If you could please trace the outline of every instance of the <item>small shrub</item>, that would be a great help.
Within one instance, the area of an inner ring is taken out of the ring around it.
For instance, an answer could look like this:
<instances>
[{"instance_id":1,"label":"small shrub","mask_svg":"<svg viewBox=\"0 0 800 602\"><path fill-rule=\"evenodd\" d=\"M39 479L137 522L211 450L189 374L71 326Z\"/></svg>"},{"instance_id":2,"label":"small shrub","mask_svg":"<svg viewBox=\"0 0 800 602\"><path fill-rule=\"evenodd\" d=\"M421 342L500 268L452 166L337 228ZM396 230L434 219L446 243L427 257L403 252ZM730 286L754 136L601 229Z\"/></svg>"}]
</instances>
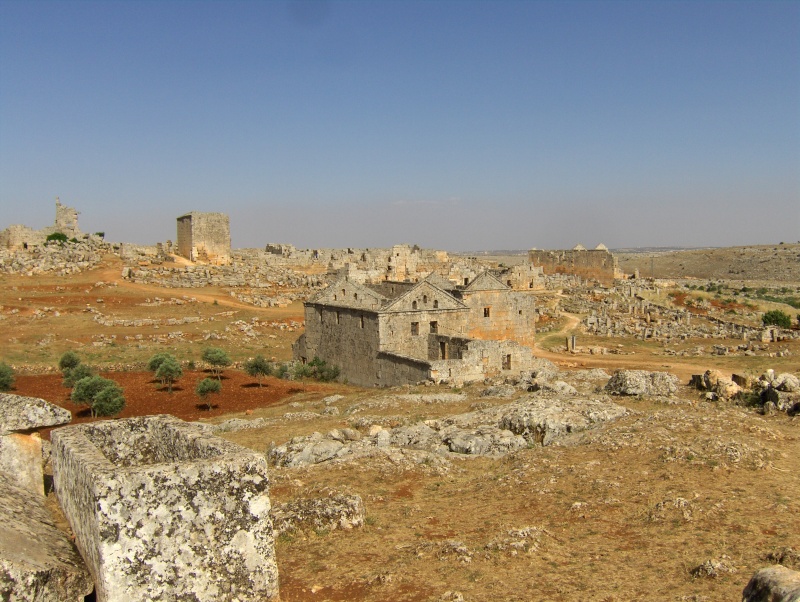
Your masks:
<instances>
[{"instance_id":1,"label":"small shrub","mask_svg":"<svg viewBox=\"0 0 800 602\"><path fill-rule=\"evenodd\" d=\"M68 239L65 233L58 232L54 232L46 237L46 242L54 242L65 243Z\"/></svg>"},{"instance_id":2,"label":"small shrub","mask_svg":"<svg viewBox=\"0 0 800 602\"><path fill-rule=\"evenodd\" d=\"M780 310L771 310L762 315L762 321L765 326L774 325L786 329L791 328L791 317L786 313Z\"/></svg>"},{"instance_id":3,"label":"small shrub","mask_svg":"<svg viewBox=\"0 0 800 602\"><path fill-rule=\"evenodd\" d=\"M79 365L81 361L78 355L74 351L68 350L63 354L59 360L58 366L62 373Z\"/></svg>"},{"instance_id":4,"label":"small shrub","mask_svg":"<svg viewBox=\"0 0 800 602\"><path fill-rule=\"evenodd\" d=\"M0 391L6 391L11 390L14 384L14 372L12 368L8 364L4 363L0 363Z\"/></svg>"}]
</instances>

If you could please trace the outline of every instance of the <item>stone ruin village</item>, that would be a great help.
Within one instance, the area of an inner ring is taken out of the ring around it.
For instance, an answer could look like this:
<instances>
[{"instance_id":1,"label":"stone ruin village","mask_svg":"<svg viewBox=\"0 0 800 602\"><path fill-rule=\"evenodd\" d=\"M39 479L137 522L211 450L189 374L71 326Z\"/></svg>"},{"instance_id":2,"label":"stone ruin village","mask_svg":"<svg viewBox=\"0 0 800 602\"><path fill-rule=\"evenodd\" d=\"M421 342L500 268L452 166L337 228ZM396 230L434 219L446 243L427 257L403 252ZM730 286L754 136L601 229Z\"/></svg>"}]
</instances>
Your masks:
<instances>
[{"instance_id":1,"label":"stone ruin village","mask_svg":"<svg viewBox=\"0 0 800 602\"><path fill-rule=\"evenodd\" d=\"M610 251L604 244L569 249L456 253L404 244L378 249L299 249L290 244L266 243L261 248L233 249L228 215L193 211L176 217L176 237L151 246L109 241L103 232L82 233L76 210L57 201L54 225L38 230L15 224L0 232L0 386L0 593L5 601L44 601L481 600L692 600L799 601L800 592L800 243L699 250ZM123 402L105 417L99 393L82 398L79 391L99 375L113 382ZM161 372L167 355L177 368Z\"/></svg>"}]
</instances>

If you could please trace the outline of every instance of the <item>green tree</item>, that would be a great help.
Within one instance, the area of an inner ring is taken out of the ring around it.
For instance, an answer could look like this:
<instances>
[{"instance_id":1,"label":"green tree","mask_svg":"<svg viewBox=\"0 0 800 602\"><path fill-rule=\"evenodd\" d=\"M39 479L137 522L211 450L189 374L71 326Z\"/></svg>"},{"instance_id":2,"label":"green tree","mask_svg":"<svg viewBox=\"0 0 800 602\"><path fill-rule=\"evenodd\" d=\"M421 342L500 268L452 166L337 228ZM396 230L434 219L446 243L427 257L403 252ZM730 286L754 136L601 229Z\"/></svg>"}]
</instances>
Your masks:
<instances>
[{"instance_id":1,"label":"green tree","mask_svg":"<svg viewBox=\"0 0 800 602\"><path fill-rule=\"evenodd\" d=\"M54 232L46 237L46 241L49 242L53 241L63 243L68 240L66 234L59 232Z\"/></svg>"},{"instance_id":2,"label":"green tree","mask_svg":"<svg viewBox=\"0 0 800 602\"><path fill-rule=\"evenodd\" d=\"M159 352L151 357L148 361L147 366L148 370L155 373L163 362L169 358L175 358L171 354L163 352Z\"/></svg>"},{"instance_id":3,"label":"green tree","mask_svg":"<svg viewBox=\"0 0 800 602\"><path fill-rule=\"evenodd\" d=\"M155 375L162 383L162 387L165 383L168 388L168 392L172 394L172 386L183 374L182 368L178 362L174 357L170 356L162 361L156 371Z\"/></svg>"},{"instance_id":4,"label":"green tree","mask_svg":"<svg viewBox=\"0 0 800 602\"><path fill-rule=\"evenodd\" d=\"M67 370L72 369L79 365L81 361L78 355L72 350L68 350L63 354L59 360L58 366L62 373L66 373Z\"/></svg>"},{"instance_id":5,"label":"green tree","mask_svg":"<svg viewBox=\"0 0 800 602\"><path fill-rule=\"evenodd\" d=\"M0 363L0 391L8 391L13 387L14 383L14 372L11 366L5 363Z\"/></svg>"},{"instance_id":6,"label":"green tree","mask_svg":"<svg viewBox=\"0 0 800 602\"><path fill-rule=\"evenodd\" d=\"M774 325L786 329L791 328L791 317L786 313L780 310L771 310L762 315L762 321L765 326Z\"/></svg>"},{"instance_id":7,"label":"green tree","mask_svg":"<svg viewBox=\"0 0 800 602\"><path fill-rule=\"evenodd\" d=\"M101 390L94 396L91 407L94 416L112 416L120 413L125 405L125 400L122 388L112 380L112 383Z\"/></svg>"},{"instance_id":8,"label":"green tree","mask_svg":"<svg viewBox=\"0 0 800 602\"><path fill-rule=\"evenodd\" d=\"M80 364L64 371L64 379L63 384L67 387L74 387L77 382L87 377L93 376L95 372L93 368L85 364Z\"/></svg>"},{"instance_id":9,"label":"green tree","mask_svg":"<svg viewBox=\"0 0 800 602\"><path fill-rule=\"evenodd\" d=\"M271 363L262 356L257 356L249 360L244 365L244 369L249 376L257 378L258 380L259 387L262 387L262 380L266 377L271 376L273 371Z\"/></svg>"},{"instance_id":10,"label":"green tree","mask_svg":"<svg viewBox=\"0 0 800 602\"><path fill-rule=\"evenodd\" d=\"M195 392L206 405L208 410L212 410L212 405L209 399L210 394L218 394L221 390L221 381L208 378L204 378L198 382L196 387Z\"/></svg>"},{"instance_id":11,"label":"green tree","mask_svg":"<svg viewBox=\"0 0 800 602\"><path fill-rule=\"evenodd\" d=\"M111 415L119 412L125 404L122 390L115 381L98 376L90 376L76 382L71 395L71 400L76 403L90 405L92 416L103 415Z\"/></svg>"},{"instance_id":12,"label":"green tree","mask_svg":"<svg viewBox=\"0 0 800 602\"><path fill-rule=\"evenodd\" d=\"M211 347L204 350L202 356L202 360L210 365L214 374L219 382L220 381L223 368L231 365L232 361L226 352L219 348L215 348Z\"/></svg>"}]
</instances>

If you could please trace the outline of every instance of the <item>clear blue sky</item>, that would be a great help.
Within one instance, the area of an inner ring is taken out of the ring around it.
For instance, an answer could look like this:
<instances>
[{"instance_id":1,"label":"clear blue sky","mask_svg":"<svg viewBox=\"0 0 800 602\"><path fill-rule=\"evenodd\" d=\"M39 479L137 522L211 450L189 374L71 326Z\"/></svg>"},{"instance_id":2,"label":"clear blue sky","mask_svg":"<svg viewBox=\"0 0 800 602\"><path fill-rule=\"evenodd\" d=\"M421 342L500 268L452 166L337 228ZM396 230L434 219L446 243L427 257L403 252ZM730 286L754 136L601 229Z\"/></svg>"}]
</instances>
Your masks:
<instances>
[{"instance_id":1,"label":"clear blue sky","mask_svg":"<svg viewBox=\"0 0 800 602\"><path fill-rule=\"evenodd\" d=\"M379 247L403 242L451 250L558 248L604 243L610 247L664 245L713 246L800 241L800 2L409 2L176 2L45 2L0 0L0 229L16 222L39 228L53 223L55 197L79 210L84 231L104 230L108 239L148 244L175 238L175 217L191 210L229 213L234 248L284 241L300 247Z\"/></svg>"}]
</instances>

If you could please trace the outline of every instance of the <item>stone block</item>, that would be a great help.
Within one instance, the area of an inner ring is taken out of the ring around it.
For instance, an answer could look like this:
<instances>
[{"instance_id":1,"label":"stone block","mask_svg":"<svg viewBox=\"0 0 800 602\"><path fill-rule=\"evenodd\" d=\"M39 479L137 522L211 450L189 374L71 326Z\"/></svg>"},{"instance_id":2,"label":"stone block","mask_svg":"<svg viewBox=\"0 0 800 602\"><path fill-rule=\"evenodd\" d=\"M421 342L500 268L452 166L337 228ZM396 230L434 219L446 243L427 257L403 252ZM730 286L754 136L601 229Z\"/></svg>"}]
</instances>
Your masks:
<instances>
[{"instance_id":1,"label":"stone block","mask_svg":"<svg viewBox=\"0 0 800 602\"><path fill-rule=\"evenodd\" d=\"M76 542L94 577L98 601L193 600L199 602L224 601L261 601L278 596L278 575L274 552L266 459L261 455L209 434L200 425L185 423L171 416L152 416L65 427L52 432L54 480L59 501L76 535Z\"/></svg>"},{"instance_id":2,"label":"stone block","mask_svg":"<svg viewBox=\"0 0 800 602\"><path fill-rule=\"evenodd\" d=\"M10 478L17 485L40 495L44 496L42 441L38 435L28 435L14 433L6 435L0 435L0 472Z\"/></svg>"},{"instance_id":3,"label":"stone block","mask_svg":"<svg viewBox=\"0 0 800 602\"><path fill-rule=\"evenodd\" d=\"M71 412L40 399L4 393L0 393L0 435L12 432L27 431L44 427L65 424L71 421Z\"/></svg>"},{"instance_id":4,"label":"stone block","mask_svg":"<svg viewBox=\"0 0 800 602\"><path fill-rule=\"evenodd\" d=\"M44 505L44 497L39 494L18 486L13 478L0 474L0 600L23 602L81 602L94 588L91 576L74 546L56 526Z\"/></svg>"}]
</instances>

